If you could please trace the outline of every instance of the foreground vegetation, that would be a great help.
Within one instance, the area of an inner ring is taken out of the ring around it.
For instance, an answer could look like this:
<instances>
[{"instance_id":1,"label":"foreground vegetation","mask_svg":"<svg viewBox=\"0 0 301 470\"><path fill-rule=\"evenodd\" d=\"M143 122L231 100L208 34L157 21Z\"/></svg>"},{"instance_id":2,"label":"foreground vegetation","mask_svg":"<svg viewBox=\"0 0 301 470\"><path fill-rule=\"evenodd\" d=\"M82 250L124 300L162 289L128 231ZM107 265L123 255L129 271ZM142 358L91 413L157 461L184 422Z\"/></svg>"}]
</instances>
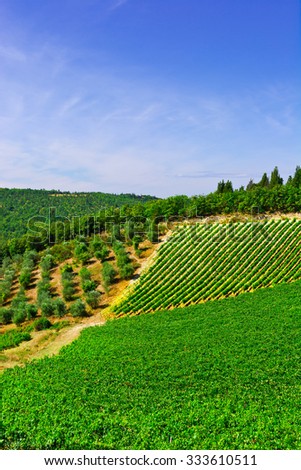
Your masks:
<instances>
[{"instance_id":1,"label":"foreground vegetation","mask_svg":"<svg viewBox=\"0 0 301 470\"><path fill-rule=\"evenodd\" d=\"M62 350L59 356L42 360L28 365L24 369L17 367L2 374L3 400L3 447L11 449L301 449L301 379L300 370L301 332L301 285L300 281L227 299L211 302L194 307L111 321L104 326L85 330L77 341Z\"/></svg>"}]
</instances>

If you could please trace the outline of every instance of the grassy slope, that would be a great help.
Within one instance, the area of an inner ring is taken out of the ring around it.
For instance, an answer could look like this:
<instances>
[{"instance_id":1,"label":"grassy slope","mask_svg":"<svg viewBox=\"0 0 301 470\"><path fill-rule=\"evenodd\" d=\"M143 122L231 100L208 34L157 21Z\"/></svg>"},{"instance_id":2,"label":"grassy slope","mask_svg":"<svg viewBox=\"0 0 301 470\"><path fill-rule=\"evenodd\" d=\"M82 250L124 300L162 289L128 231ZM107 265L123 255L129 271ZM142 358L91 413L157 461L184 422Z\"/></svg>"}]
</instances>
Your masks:
<instances>
[{"instance_id":1,"label":"grassy slope","mask_svg":"<svg viewBox=\"0 0 301 470\"><path fill-rule=\"evenodd\" d=\"M301 283L297 282L198 306L109 322L105 326L85 330L77 341L62 350L60 356L45 359L29 365L24 369L16 368L3 373L3 413L6 448L43 449L285 449L301 449L300 427L301 423L301 379L300 366L301 344Z\"/></svg>"}]
</instances>

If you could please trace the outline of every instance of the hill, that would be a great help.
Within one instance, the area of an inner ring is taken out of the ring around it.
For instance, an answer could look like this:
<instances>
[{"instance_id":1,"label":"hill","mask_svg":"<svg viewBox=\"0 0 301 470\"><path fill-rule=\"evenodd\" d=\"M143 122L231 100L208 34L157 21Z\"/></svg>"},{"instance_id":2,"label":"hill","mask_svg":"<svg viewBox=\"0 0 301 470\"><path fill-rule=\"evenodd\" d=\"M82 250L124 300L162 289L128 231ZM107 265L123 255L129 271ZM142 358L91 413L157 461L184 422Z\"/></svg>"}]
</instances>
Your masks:
<instances>
[{"instance_id":1,"label":"hill","mask_svg":"<svg viewBox=\"0 0 301 470\"><path fill-rule=\"evenodd\" d=\"M157 199L154 197L145 195L123 194L111 194L99 192L78 192L74 193L68 192L26 189L16 189L0 188L0 239L6 240L16 237L20 237L28 232L28 221L33 217L41 217L48 221L50 215L49 212L50 208L56 208L56 217L67 217L69 218L83 216L97 216L98 213L105 208L119 208L123 206L130 206Z\"/></svg>"},{"instance_id":2,"label":"hill","mask_svg":"<svg viewBox=\"0 0 301 470\"><path fill-rule=\"evenodd\" d=\"M236 298L220 300L187 308L107 322L105 326L86 329L76 341L61 351L60 355L29 364L24 369L16 368L7 371L1 376L3 391L3 447L13 449L301 449L300 431L301 419L300 401L301 395L300 357L301 345L301 286L300 281L240 295Z\"/></svg>"}]
</instances>

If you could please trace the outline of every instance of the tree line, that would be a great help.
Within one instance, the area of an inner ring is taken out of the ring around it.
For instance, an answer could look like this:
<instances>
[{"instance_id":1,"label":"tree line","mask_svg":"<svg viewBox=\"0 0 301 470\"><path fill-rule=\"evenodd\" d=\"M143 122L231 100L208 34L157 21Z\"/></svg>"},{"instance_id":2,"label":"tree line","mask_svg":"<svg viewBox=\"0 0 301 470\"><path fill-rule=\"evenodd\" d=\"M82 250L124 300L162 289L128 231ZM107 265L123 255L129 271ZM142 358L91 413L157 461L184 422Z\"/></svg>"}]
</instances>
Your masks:
<instances>
[{"instance_id":1,"label":"tree line","mask_svg":"<svg viewBox=\"0 0 301 470\"><path fill-rule=\"evenodd\" d=\"M137 243L137 239L147 238L153 242L157 242L158 224L163 221L177 220L183 218L207 217L213 215L237 213L248 214L300 212L301 208L301 167L297 166L294 174L285 183L276 166L270 174L264 173L258 182L250 180L245 187L234 189L231 181L220 181L215 191L206 195L199 195L190 197L183 195L169 197L165 199L154 199L146 196L144 200L138 197L136 199L130 194L131 203L122 204L118 207L114 204L106 206L90 206L83 205L81 211L67 213L67 207L63 203L46 216L39 215L31 219L32 224L26 225L27 232L17 235L13 230L6 233L6 237L0 238L0 259L17 254L23 254L27 249L43 250L47 247L80 237L88 237L93 238L95 234L105 233L110 239L112 245L115 240L124 239L129 242ZM12 210L16 227L23 221L17 217L23 208L19 206L17 211ZM83 213L85 209L87 212L80 216L73 217L73 214ZM24 198L27 190L20 190ZM64 196L56 198L64 202ZM102 249L100 245L98 252ZM91 211L95 207L95 212ZM81 245L78 250L82 249Z\"/></svg>"}]
</instances>

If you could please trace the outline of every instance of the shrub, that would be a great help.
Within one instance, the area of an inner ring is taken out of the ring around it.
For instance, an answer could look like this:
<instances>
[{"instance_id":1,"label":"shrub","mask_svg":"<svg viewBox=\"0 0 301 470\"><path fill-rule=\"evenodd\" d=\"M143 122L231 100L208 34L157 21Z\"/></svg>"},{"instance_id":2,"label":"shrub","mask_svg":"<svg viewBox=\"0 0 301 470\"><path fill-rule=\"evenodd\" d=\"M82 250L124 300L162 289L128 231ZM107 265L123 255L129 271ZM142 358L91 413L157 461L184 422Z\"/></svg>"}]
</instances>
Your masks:
<instances>
[{"instance_id":1,"label":"shrub","mask_svg":"<svg viewBox=\"0 0 301 470\"><path fill-rule=\"evenodd\" d=\"M61 263L72 257L73 251L73 241L71 242L67 242L56 244L52 247L51 248L51 253L53 257L53 261L59 263Z\"/></svg>"},{"instance_id":2,"label":"shrub","mask_svg":"<svg viewBox=\"0 0 301 470\"><path fill-rule=\"evenodd\" d=\"M34 327L36 331L39 331L47 329L51 327L52 325L50 321L46 318L45 317L41 317L41 318L36 319L33 324Z\"/></svg>"},{"instance_id":3,"label":"shrub","mask_svg":"<svg viewBox=\"0 0 301 470\"><path fill-rule=\"evenodd\" d=\"M95 252L94 254L97 259L103 261L109 256L110 251L107 246L104 245L102 248L96 251Z\"/></svg>"},{"instance_id":4,"label":"shrub","mask_svg":"<svg viewBox=\"0 0 301 470\"><path fill-rule=\"evenodd\" d=\"M107 290L114 280L117 273L116 272L112 265L108 262L104 262L102 268L102 275L104 286L106 289Z\"/></svg>"},{"instance_id":5,"label":"shrub","mask_svg":"<svg viewBox=\"0 0 301 470\"><path fill-rule=\"evenodd\" d=\"M84 243L78 243L74 251L74 255L77 260L83 264L87 263L89 261L90 257L89 251L87 245Z\"/></svg>"},{"instance_id":6,"label":"shrub","mask_svg":"<svg viewBox=\"0 0 301 470\"><path fill-rule=\"evenodd\" d=\"M95 281L89 280L87 280L82 283L82 287L84 291L84 292L88 292L93 291L96 289L97 285Z\"/></svg>"},{"instance_id":7,"label":"shrub","mask_svg":"<svg viewBox=\"0 0 301 470\"><path fill-rule=\"evenodd\" d=\"M73 273L73 269L72 265L71 265L67 263L66 265L65 263L65 265L61 267L61 272L62 274L66 272Z\"/></svg>"},{"instance_id":8,"label":"shrub","mask_svg":"<svg viewBox=\"0 0 301 470\"><path fill-rule=\"evenodd\" d=\"M93 309L98 307L101 295L102 294L98 291L94 290L89 292L86 294L86 301L90 307L94 308Z\"/></svg>"},{"instance_id":9,"label":"shrub","mask_svg":"<svg viewBox=\"0 0 301 470\"><path fill-rule=\"evenodd\" d=\"M29 286L31 278L31 271L28 269L24 269L20 274L19 281L22 286L26 288L27 287Z\"/></svg>"},{"instance_id":10,"label":"shrub","mask_svg":"<svg viewBox=\"0 0 301 470\"><path fill-rule=\"evenodd\" d=\"M29 320L35 318L36 318L37 314L38 314L38 310L36 305L32 304L27 304L26 307L25 306L27 320Z\"/></svg>"},{"instance_id":11,"label":"shrub","mask_svg":"<svg viewBox=\"0 0 301 470\"><path fill-rule=\"evenodd\" d=\"M87 267L82 267L79 272L79 274L81 278L82 281L90 280L91 278L91 273Z\"/></svg>"},{"instance_id":12,"label":"shrub","mask_svg":"<svg viewBox=\"0 0 301 470\"><path fill-rule=\"evenodd\" d=\"M63 286L63 294L64 300L68 301L72 301L73 300L75 291L74 288L73 284L70 282L65 282Z\"/></svg>"},{"instance_id":13,"label":"shrub","mask_svg":"<svg viewBox=\"0 0 301 470\"><path fill-rule=\"evenodd\" d=\"M55 316L59 317L63 317L66 313L66 306L64 302L61 298L57 298L52 301L54 308L54 312Z\"/></svg>"},{"instance_id":14,"label":"shrub","mask_svg":"<svg viewBox=\"0 0 301 470\"><path fill-rule=\"evenodd\" d=\"M0 351L10 348L18 346L22 341L28 341L32 338L28 332L24 332L16 330L14 330L1 334L0 335Z\"/></svg>"},{"instance_id":15,"label":"shrub","mask_svg":"<svg viewBox=\"0 0 301 470\"><path fill-rule=\"evenodd\" d=\"M2 307L4 308L0 308L0 323L5 325L11 323L13 315L13 313L12 309L6 308Z\"/></svg>"},{"instance_id":16,"label":"shrub","mask_svg":"<svg viewBox=\"0 0 301 470\"><path fill-rule=\"evenodd\" d=\"M19 308L13 313L13 322L18 326L19 326L24 322L25 322L27 316L26 311L26 305L20 304Z\"/></svg>"},{"instance_id":17,"label":"shrub","mask_svg":"<svg viewBox=\"0 0 301 470\"><path fill-rule=\"evenodd\" d=\"M139 249L139 244L141 241L141 237L138 235L134 235L133 239L132 237L132 242L135 252Z\"/></svg>"},{"instance_id":18,"label":"shrub","mask_svg":"<svg viewBox=\"0 0 301 470\"><path fill-rule=\"evenodd\" d=\"M132 264L128 263L126 263L119 268L119 272L121 279L127 279L131 278L134 272L134 268Z\"/></svg>"},{"instance_id":19,"label":"shrub","mask_svg":"<svg viewBox=\"0 0 301 470\"><path fill-rule=\"evenodd\" d=\"M73 317L83 317L87 316L86 306L84 302L80 299L78 299L71 305L70 310L70 311Z\"/></svg>"},{"instance_id":20,"label":"shrub","mask_svg":"<svg viewBox=\"0 0 301 470\"><path fill-rule=\"evenodd\" d=\"M49 300L45 300L42 304L41 306L41 310L42 316L47 317L48 317L54 314L55 310L54 304L53 301Z\"/></svg>"},{"instance_id":21,"label":"shrub","mask_svg":"<svg viewBox=\"0 0 301 470\"><path fill-rule=\"evenodd\" d=\"M51 254L47 254L41 259L40 266L43 272L49 272L51 268L55 267L53 266L55 265L53 256Z\"/></svg>"}]
</instances>

